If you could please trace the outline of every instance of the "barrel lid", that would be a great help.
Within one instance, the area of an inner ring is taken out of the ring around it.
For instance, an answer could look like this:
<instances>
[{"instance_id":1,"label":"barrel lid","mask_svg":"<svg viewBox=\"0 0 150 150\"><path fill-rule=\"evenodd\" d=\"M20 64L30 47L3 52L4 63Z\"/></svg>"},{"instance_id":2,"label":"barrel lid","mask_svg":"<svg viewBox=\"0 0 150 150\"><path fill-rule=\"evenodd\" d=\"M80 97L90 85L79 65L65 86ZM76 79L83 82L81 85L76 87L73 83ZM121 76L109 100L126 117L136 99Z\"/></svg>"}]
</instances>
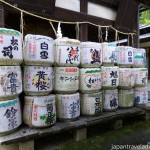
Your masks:
<instances>
[{"instance_id":1,"label":"barrel lid","mask_svg":"<svg viewBox=\"0 0 150 150\"><path fill-rule=\"evenodd\" d=\"M0 29L0 36L2 34L6 35L4 34L8 35L19 36L22 34L18 31L13 29L1 28Z\"/></svg>"},{"instance_id":2,"label":"barrel lid","mask_svg":"<svg viewBox=\"0 0 150 150\"><path fill-rule=\"evenodd\" d=\"M55 41L50 37L41 35L27 34L25 37L25 41L39 40L44 40L45 41L46 40L50 42L51 42Z\"/></svg>"},{"instance_id":3,"label":"barrel lid","mask_svg":"<svg viewBox=\"0 0 150 150\"><path fill-rule=\"evenodd\" d=\"M65 37L61 38L57 38L55 41L54 45L79 45L80 43L80 41L75 39L72 39Z\"/></svg>"}]
</instances>

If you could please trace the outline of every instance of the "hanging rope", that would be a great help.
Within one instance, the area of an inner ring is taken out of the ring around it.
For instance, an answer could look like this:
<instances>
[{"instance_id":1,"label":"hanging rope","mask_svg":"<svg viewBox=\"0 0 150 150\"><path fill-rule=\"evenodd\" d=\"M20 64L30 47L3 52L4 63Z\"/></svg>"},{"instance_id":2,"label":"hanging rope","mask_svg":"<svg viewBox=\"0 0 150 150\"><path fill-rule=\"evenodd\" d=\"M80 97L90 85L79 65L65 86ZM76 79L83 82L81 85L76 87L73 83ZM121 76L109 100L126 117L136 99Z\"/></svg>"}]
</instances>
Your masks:
<instances>
[{"instance_id":1,"label":"hanging rope","mask_svg":"<svg viewBox=\"0 0 150 150\"><path fill-rule=\"evenodd\" d=\"M101 26L99 26L98 29L98 37L99 43L103 43L102 32Z\"/></svg>"},{"instance_id":2,"label":"hanging rope","mask_svg":"<svg viewBox=\"0 0 150 150\"><path fill-rule=\"evenodd\" d=\"M134 37L133 36L135 35L131 34L132 42L132 47L134 47Z\"/></svg>"},{"instance_id":3,"label":"hanging rope","mask_svg":"<svg viewBox=\"0 0 150 150\"><path fill-rule=\"evenodd\" d=\"M77 21L76 28L76 39L79 40L79 23Z\"/></svg>"},{"instance_id":4,"label":"hanging rope","mask_svg":"<svg viewBox=\"0 0 150 150\"><path fill-rule=\"evenodd\" d=\"M51 21L49 21L50 24L53 30L56 37L57 39L57 33Z\"/></svg>"},{"instance_id":5,"label":"hanging rope","mask_svg":"<svg viewBox=\"0 0 150 150\"><path fill-rule=\"evenodd\" d=\"M108 27L106 27L105 36L105 41L108 41Z\"/></svg>"}]
</instances>

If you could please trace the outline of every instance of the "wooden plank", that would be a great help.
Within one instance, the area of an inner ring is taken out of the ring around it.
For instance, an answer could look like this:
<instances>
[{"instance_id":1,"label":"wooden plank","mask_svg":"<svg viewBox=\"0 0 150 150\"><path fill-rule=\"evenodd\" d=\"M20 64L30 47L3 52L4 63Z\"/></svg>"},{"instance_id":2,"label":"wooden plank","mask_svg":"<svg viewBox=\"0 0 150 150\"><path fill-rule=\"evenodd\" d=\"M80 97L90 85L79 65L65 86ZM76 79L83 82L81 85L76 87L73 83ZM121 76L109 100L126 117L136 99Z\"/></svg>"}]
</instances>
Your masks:
<instances>
[{"instance_id":1,"label":"wooden plank","mask_svg":"<svg viewBox=\"0 0 150 150\"><path fill-rule=\"evenodd\" d=\"M18 143L12 143L14 144L6 145L0 145L0 150L19 150L19 148Z\"/></svg>"},{"instance_id":2,"label":"wooden plank","mask_svg":"<svg viewBox=\"0 0 150 150\"><path fill-rule=\"evenodd\" d=\"M4 27L4 8L2 3L0 3L0 27Z\"/></svg>"},{"instance_id":3,"label":"wooden plank","mask_svg":"<svg viewBox=\"0 0 150 150\"><path fill-rule=\"evenodd\" d=\"M115 119L127 117L137 115L145 114L146 110L141 109L143 108L132 107L134 108L124 109L119 109L115 111L117 112L103 112L100 116L94 117L81 117L77 120L72 122L63 122L57 121L56 124L50 127L44 128L40 128L36 129L34 128L30 128L27 126L21 126L16 132L6 136L0 137L0 143L1 145L14 143L16 142L20 142L29 140L52 134L54 134L66 131L73 129L77 130L82 128L86 128L86 126L88 126L93 125L98 123L102 123L106 121L111 121L109 120Z\"/></svg>"},{"instance_id":4,"label":"wooden plank","mask_svg":"<svg viewBox=\"0 0 150 150\"><path fill-rule=\"evenodd\" d=\"M118 109L117 111L113 112L103 112L100 116L94 117L90 117L84 118L87 122L87 126L89 126L99 123L101 123L112 120L116 118L121 118L128 117L136 115L141 115L145 113L145 110L143 110L140 108L132 107L134 108L122 109Z\"/></svg>"},{"instance_id":5,"label":"wooden plank","mask_svg":"<svg viewBox=\"0 0 150 150\"><path fill-rule=\"evenodd\" d=\"M77 120L73 122L58 122L54 125L50 127L44 128L30 128L27 126L23 126L19 128L16 132L6 136L0 137L0 143L1 145L6 144L14 143L14 142L30 140L36 138L47 135L51 134L55 134L60 132L72 129L75 129L80 127L84 127L86 126L86 122L83 120L79 120L81 119Z\"/></svg>"}]
</instances>

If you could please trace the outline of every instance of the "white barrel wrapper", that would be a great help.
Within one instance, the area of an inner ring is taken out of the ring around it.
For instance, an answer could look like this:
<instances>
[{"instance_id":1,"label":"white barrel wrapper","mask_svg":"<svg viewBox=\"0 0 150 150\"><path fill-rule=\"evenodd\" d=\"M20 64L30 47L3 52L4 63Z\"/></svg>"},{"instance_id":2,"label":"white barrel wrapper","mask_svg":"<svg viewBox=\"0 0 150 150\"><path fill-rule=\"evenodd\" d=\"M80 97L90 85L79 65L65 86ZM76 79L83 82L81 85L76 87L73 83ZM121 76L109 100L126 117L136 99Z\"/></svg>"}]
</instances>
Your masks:
<instances>
[{"instance_id":1,"label":"white barrel wrapper","mask_svg":"<svg viewBox=\"0 0 150 150\"><path fill-rule=\"evenodd\" d=\"M23 119L26 124L32 127L46 127L52 125L56 122L56 110L55 95L51 95L47 96L25 96L24 100L25 100L24 108L23 113Z\"/></svg>"},{"instance_id":2,"label":"white barrel wrapper","mask_svg":"<svg viewBox=\"0 0 150 150\"><path fill-rule=\"evenodd\" d=\"M66 92L68 93L72 92L76 92L79 88L79 69L76 67L55 67L55 81L54 90L58 92Z\"/></svg>"},{"instance_id":3,"label":"white barrel wrapper","mask_svg":"<svg viewBox=\"0 0 150 150\"><path fill-rule=\"evenodd\" d=\"M102 50L102 52L103 56L102 54L103 58L102 56L103 60L102 58L103 65L110 65L111 66L115 64L116 62L117 64L117 58L116 47L116 43L103 43Z\"/></svg>"},{"instance_id":4,"label":"white barrel wrapper","mask_svg":"<svg viewBox=\"0 0 150 150\"><path fill-rule=\"evenodd\" d=\"M140 68L145 67L146 63L146 53L145 49L141 48L134 48L133 51L133 57L134 55L133 63L133 67L139 67Z\"/></svg>"},{"instance_id":5,"label":"white barrel wrapper","mask_svg":"<svg viewBox=\"0 0 150 150\"><path fill-rule=\"evenodd\" d=\"M80 115L80 98L79 93L74 93L76 94L56 94L57 104L57 115L58 119L62 120L63 121L72 121L77 119Z\"/></svg>"},{"instance_id":6,"label":"white barrel wrapper","mask_svg":"<svg viewBox=\"0 0 150 150\"><path fill-rule=\"evenodd\" d=\"M117 64L121 67L131 67L133 64L133 48L128 46L117 46Z\"/></svg>"},{"instance_id":7,"label":"white barrel wrapper","mask_svg":"<svg viewBox=\"0 0 150 150\"><path fill-rule=\"evenodd\" d=\"M34 65L38 64L39 65L52 65L54 62L54 49L53 51L54 40L52 38L45 36L39 35L35 35L29 34L25 36L25 42L24 53L24 57L25 63Z\"/></svg>"},{"instance_id":8,"label":"white barrel wrapper","mask_svg":"<svg viewBox=\"0 0 150 150\"><path fill-rule=\"evenodd\" d=\"M146 68L134 68L135 76L135 86L146 86L148 82L148 69Z\"/></svg>"},{"instance_id":9,"label":"white barrel wrapper","mask_svg":"<svg viewBox=\"0 0 150 150\"><path fill-rule=\"evenodd\" d=\"M108 67L102 66L101 68L102 82L102 88L109 89L110 87L110 89L114 88L118 88L117 87L119 83L119 67L116 66L112 67Z\"/></svg>"},{"instance_id":10,"label":"white barrel wrapper","mask_svg":"<svg viewBox=\"0 0 150 150\"><path fill-rule=\"evenodd\" d=\"M81 94L81 114L84 115L90 115L88 116L96 115L100 115L100 114L102 111L102 93L100 92L96 93L88 94Z\"/></svg>"},{"instance_id":11,"label":"white barrel wrapper","mask_svg":"<svg viewBox=\"0 0 150 150\"><path fill-rule=\"evenodd\" d=\"M0 119L1 117L0 122L0 134L4 134L5 132L9 134L10 131L16 129L21 125L22 121L20 105L19 99L17 98L15 99L5 101L1 101L0 104Z\"/></svg>"},{"instance_id":12,"label":"white barrel wrapper","mask_svg":"<svg viewBox=\"0 0 150 150\"><path fill-rule=\"evenodd\" d=\"M78 66L80 63L80 41L74 39L64 38L59 38L55 40L54 48L55 50L55 63L59 66Z\"/></svg>"},{"instance_id":13,"label":"white barrel wrapper","mask_svg":"<svg viewBox=\"0 0 150 150\"><path fill-rule=\"evenodd\" d=\"M36 66L25 66L24 69L24 90L27 95L30 93L30 95L44 95L42 94L47 95L53 90L53 69L52 67Z\"/></svg>"},{"instance_id":14,"label":"white barrel wrapper","mask_svg":"<svg viewBox=\"0 0 150 150\"><path fill-rule=\"evenodd\" d=\"M137 105L143 105L144 103L144 105L148 103L148 91L147 87L137 87L134 89L135 91L134 99L135 97L134 102L134 104Z\"/></svg>"},{"instance_id":15,"label":"white barrel wrapper","mask_svg":"<svg viewBox=\"0 0 150 150\"><path fill-rule=\"evenodd\" d=\"M113 111L117 109L118 107L118 90L116 89L114 90L103 90L103 106L105 111Z\"/></svg>"},{"instance_id":16,"label":"white barrel wrapper","mask_svg":"<svg viewBox=\"0 0 150 150\"><path fill-rule=\"evenodd\" d=\"M119 92L119 101L118 106L122 108L125 107L125 108L128 107L132 107L134 104L134 90L132 89L128 90L124 90L120 89Z\"/></svg>"},{"instance_id":17,"label":"white barrel wrapper","mask_svg":"<svg viewBox=\"0 0 150 150\"><path fill-rule=\"evenodd\" d=\"M130 89L134 86L135 82L135 76L134 69L130 68L119 68L119 87L123 89Z\"/></svg>"},{"instance_id":18,"label":"white barrel wrapper","mask_svg":"<svg viewBox=\"0 0 150 150\"><path fill-rule=\"evenodd\" d=\"M101 88L101 70L98 68L84 68L80 69L80 84L79 88L82 93L87 93L98 92Z\"/></svg>"},{"instance_id":19,"label":"white barrel wrapper","mask_svg":"<svg viewBox=\"0 0 150 150\"><path fill-rule=\"evenodd\" d=\"M20 66L0 66L0 98L13 98L18 96L16 95L19 95L22 91L22 77L21 70Z\"/></svg>"},{"instance_id":20,"label":"white barrel wrapper","mask_svg":"<svg viewBox=\"0 0 150 150\"><path fill-rule=\"evenodd\" d=\"M22 46L22 37L21 33L17 31L12 29L0 28L0 64L3 65L18 65L23 61Z\"/></svg>"},{"instance_id":21,"label":"white barrel wrapper","mask_svg":"<svg viewBox=\"0 0 150 150\"><path fill-rule=\"evenodd\" d=\"M102 50L101 45L100 43L92 42L82 42L81 45L82 49L81 50L81 66L84 67L89 68L87 67L91 68L100 67L102 63Z\"/></svg>"}]
</instances>

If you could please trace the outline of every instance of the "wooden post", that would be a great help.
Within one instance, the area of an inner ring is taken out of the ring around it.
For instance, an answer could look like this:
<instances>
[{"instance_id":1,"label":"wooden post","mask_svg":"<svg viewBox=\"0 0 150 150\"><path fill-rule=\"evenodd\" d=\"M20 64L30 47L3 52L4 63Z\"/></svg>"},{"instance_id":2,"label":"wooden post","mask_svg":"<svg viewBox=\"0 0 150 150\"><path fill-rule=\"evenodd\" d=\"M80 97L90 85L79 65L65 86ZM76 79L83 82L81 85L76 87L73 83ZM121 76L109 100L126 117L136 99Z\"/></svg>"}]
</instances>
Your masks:
<instances>
[{"instance_id":1,"label":"wooden post","mask_svg":"<svg viewBox=\"0 0 150 150\"><path fill-rule=\"evenodd\" d=\"M120 120L116 120L112 122L111 127L113 129L117 129L122 128L123 120L119 119Z\"/></svg>"},{"instance_id":2,"label":"wooden post","mask_svg":"<svg viewBox=\"0 0 150 150\"><path fill-rule=\"evenodd\" d=\"M0 3L0 27L4 27L4 7L2 3Z\"/></svg>"},{"instance_id":3,"label":"wooden post","mask_svg":"<svg viewBox=\"0 0 150 150\"><path fill-rule=\"evenodd\" d=\"M75 130L74 133L74 137L75 141L79 141L83 140L87 138L87 134L86 127L84 128L80 128Z\"/></svg>"},{"instance_id":4,"label":"wooden post","mask_svg":"<svg viewBox=\"0 0 150 150\"><path fill-rule=\"evenodd\" d=\"M81 24L80 27L80 33L79 40L83 42L84 41L88 41L88 24ZM88 0L80 0L80 12L87 14Z\"/></svg>"},{"instance_id":5,"label":"wooden post","mask_svg":"<svg viewBox=\"0 0 150 150\"><path fill-rule=\"evenodd\" d=\"M29 140L31 141L19 142L19 150L34 150L34 140Z\"/></svg>"},{"instance_id":6,"label":"wooden post","mask_svg":"<svg viewBox=\"0 0 150 150\"><path fill-rule=\"evenodd\" d=\"M15 144L4 145L0 145L0 150L19 150L18 143L13 143Z\"/></svg>"}]
</instances>

